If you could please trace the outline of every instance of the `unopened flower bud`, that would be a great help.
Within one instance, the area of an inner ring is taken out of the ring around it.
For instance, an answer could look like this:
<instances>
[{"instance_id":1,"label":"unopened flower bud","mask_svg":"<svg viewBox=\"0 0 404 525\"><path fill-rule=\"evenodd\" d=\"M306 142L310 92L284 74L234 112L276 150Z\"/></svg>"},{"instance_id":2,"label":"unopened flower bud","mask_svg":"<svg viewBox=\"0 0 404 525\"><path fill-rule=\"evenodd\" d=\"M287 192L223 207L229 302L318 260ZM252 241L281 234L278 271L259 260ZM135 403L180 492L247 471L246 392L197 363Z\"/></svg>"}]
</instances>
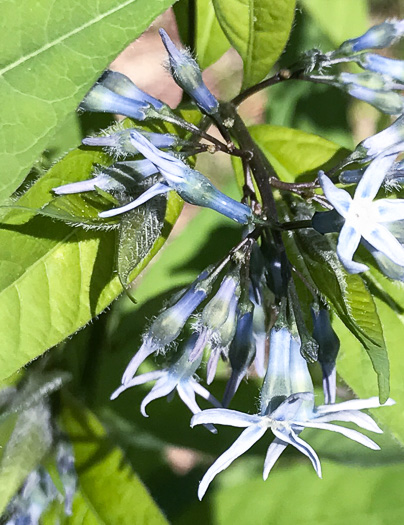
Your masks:
<instances>
[{"instance_id":1,"label":"unopened flower bud","mask_svg":"<svg viewBox=\"0 0 404 525\"><path fill-rule=\"evenodd\" d=\"M209 115L218 112L219 103L203 82L201 70L196 62L188 51L184 49L180 50L176 47L164 29L160 29L159 32L165 47L169 55L170 70L173 77L176 82L196 103L201 110Z\"/></svg>"},{"instance_id":2,"label":"unopened flower bud","mask_svg":"<svg viewBox=\"0 0 404 525\"><path fill-rule=\"evenodd\" d=\"M129 117L139 121L143 121L146 118L147 110L151 105L145 101L134 100L117 94L111 91L100 84L96 84L85 97L80 105L80 108L86 111L92 112L115 113Z\"/></svg>"},{"instance_id":3,"label":"unopened flower bud","mask_svg":"<svg viewBox=\"0 0 404 525\"><path fill-rule=\"evenodd\" d=\"M239 314L235 336L230 347L229 358L232 370L231 376L226 386L223 401L223 406L227 407L237 390L242 380L245 376L255 356L255 348L253 342L252 332L253 328L253 312L251 308L243 313Z\"/></svg>"},{"instance_id":4,"label":"unopened flower bud","mask_svg":"<svg viewBox=\"0 0 404 525\"><path fill-rule=\"evenodd\" d=\"M136 86L128 77L121 73L110 70L106 70L97 83L101 85L113 92L126 98L147 103L154 107L157 111L166 106L163 102L148 94Z\"/></svg>"},{"instance_id":5,"label":"unopened flower bud","mask_svg":"<svg viewBox=\"0 0 404 525\"><path fill-rule=\"evenodd\" d=\"M377 54L367 53L359 56L356 61L359 64L365 69L384 75L402 82L404 82L404 61L385 57Z\"/></svg>"},{"instance_id":6,"label":"unopened flower bud","mask_svg":"<svg viewBox=\"0 0 404 525\"><path fill-rule=\"evenodd\" d=\"M404 106L404 96L392 91L389 92L370 89L359 85L351 84L347 84L344 89L352 96L370 104L383 113L395 115L402 113Z\"/></svg>"},{"instance_id":7,"label":"unopened flower bud","mask_svg":"<svg viewBox=\"0 0 404 525\"><path fill-rule=\"evenodd\" d=\"M329 314L327 310L323 308L317 309L311 308L314 327L313 328L313 336L319 344L318 360L321 366L323 375L323 389L326 404L335 403L336 395L336 360L339 350L340 342L331 325Z\"/></svg>"},{"instance_id":8,"label":"unopened flower bud","mask_svg":"<svg viewBox=\"0 0 404 525\"><path fill-rule=\"evenodd\" d=\"M359 37L345 41L338 49L335 54L339 56L348 56L355 53L369 49L382 49L388 47L404 34L404 21L390 20L392 21L386 21L371 28L365 33Z\"/></svg>"}]
</instances>

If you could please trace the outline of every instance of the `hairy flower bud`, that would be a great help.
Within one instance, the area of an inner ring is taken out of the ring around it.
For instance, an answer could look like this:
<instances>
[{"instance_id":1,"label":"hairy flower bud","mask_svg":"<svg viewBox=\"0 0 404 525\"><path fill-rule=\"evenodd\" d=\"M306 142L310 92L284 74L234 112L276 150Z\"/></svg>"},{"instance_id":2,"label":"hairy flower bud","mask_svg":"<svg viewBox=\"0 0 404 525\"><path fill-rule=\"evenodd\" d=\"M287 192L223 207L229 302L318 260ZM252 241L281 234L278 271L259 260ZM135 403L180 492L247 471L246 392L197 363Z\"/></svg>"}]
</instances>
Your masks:
<instances>
[{"instance_id":1,"label":"hairy flower bud","mask_svg":"<svg viewBox=\"0 0 404 525\"><path fill-rule=\"evenodd\" d=\"M178 50L164 29L160 29L159 32L165 47L169 55L170 70L173 77L176 82L196 103L201 110L209 115L217 112L219 106L218 102L211 92L207 88L202 79L202 73L197 63L186 49Z\"/></svg>"},{"instance_id":2,"label":"hairy flower bud","mask_svg":"<svg viewBox=\"0 0 404 525\"><path fill-rule=\"evenodd\" d=\"M369 49L382 49L388 47L404 34L404 21L390 20L374 26L362 35L356 38L348 40L342 43L335 53L337 56L348 56L355 53Z\"/></svg>"}]
</instances>

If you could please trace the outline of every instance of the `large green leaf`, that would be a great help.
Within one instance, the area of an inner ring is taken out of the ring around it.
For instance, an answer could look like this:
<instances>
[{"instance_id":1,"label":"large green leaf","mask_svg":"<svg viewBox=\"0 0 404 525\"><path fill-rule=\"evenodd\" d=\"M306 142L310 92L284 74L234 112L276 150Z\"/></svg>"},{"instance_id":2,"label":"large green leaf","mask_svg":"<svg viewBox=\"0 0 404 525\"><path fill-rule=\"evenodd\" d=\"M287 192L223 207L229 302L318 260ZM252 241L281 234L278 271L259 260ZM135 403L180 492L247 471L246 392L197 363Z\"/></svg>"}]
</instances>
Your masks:
<instances>
[{"instance_id":1,"label":"large green leaf","mask_svg":"<svg viewBox=\"0 0 404 525\"><path fill-rule=\"evenodd\" d=\"M74 110L102 71L122 49L142 33L159 14L173 4L175 0L105 0L95 3L84 3L79 0L39 0L34 3L30 0L1 0L3 25L0 38L2 52L0 66L0 97L2 101L0 112L0 137L1 145L0 162L2 169L0 184L0 202L17 188L40 153L45 149L56 130Z\"/></svg>"},{"instance_id":2,"label":"large green leaf","mask_svg":"<svg viewBox=\"0 0 404 525\"><path fill-rule=\"evenodd\" d=\"M78 330L106 308L122 289L115 272L115 232L86 231L81 228L73 228L61 222L53 222L47 218L37 216L25 221L21 219L22 212L12 210L3 217L4 229L0 230L0 308L2 319L0 331L3 344L0 350L0 379L7 377L25 364ZM89 178L94 164L109 162L106 156L94 150L77 150L72 152L56 165L17 201L19 205L35 209L40 208L52 198L51 189L64 183ZM182 207L179 200L174 194L168 201L163 230L145 248L143 230L148 224L138 222L138 233L144 248L141 253L143 260L132 261L126 273L132 279L142 270L163 244ZM135 252L136 242L133 229L131 239Z\"/></svg>"},{"instance_id":3,"label":"large green leaf","mask_svg":"<svg viewBox=\"0 0 404 525\"><path fill-rule=\"evenodd\" d=\"M69 399L62 411L61 419L63 428L69 436L73 446L75 459L75 466L79 479L78 491L73 502L73 516L64 523L72 525L80 523L118 525L132 525L136 523L154 525L164 525L168 523L156 505L145 487L124 459L122 451L113 445L99 421L91 413L76 402Z\"/></svg>"},{"instance_id":4,"label":"large green leaf","mask_svg":"<svg viewBox=\"0 0 404 525\"><path fill-rule=\"evenodd\" d=\"M382 400L387 400L389 389L389 365L383 329L373 297L359 275L349 275L343 269L335 253L335 243L332 237L323 236L310 229L296 233L292 238L286 239L292 261L315 285L327 298L340 318L362 344L368 353L378 377L379 394ZM292 182L301 176L312 179L317 169L327 163L334 162L344 153L339 146L317 136L296 130L274 126L263 125L250 128L252 136L271 162L280 178L287 182Z\"/></svg>"},{"instance_id":5,"label":"large green leaf","mask_svg":"<svg viewBox=\"0 0 404 525\"><path fill-rule=\"evenodd\" d=\"M243 88L248 87L260 81L267 75L286 45L292 25L296 0L213 0L217 17L224 32L233 46L242 57L244 65L244 73Z\"/></svg>"},{"instance_id":6,"label":"large green leaf","mask_svg":"<svg viewBox=\"0 0 404 525\"><path fill-rule=\"evenodd\" d=\"M306 458L299 462L291 463L282 458L278 461L287 467L281 470L277 465L267 481L263 482L261 472L264 456L260 462L243 460L220 475L218 480L208 492L204 500L205 506L195 502L182 517L176 520L176 525L185 525L191 523L208 523L212 525L243 525L252 521L262 524L290 525L292 522L300 525L311 525L315 523L330 525L352 524L359 525L400 523L404 518L404 506L401 487L404 470L403 464L380 468L350 469L323 460L323 479L318 479Z\"/></svg>"},{"instance_id":7,"label":"large green leaf","mask_svg":"<svg viewBox=\"0 0 404 525\"><path fill-rule=\"evenodd\" d=\"M370 275L371 282L369 284L371 290L374 294L376 303L383 327L389 354L391 370L391 397L396 401L396 405L382 410L378 410L375 414L379 421L387 426L396 438L404 445L404 416L403 412L404 400L404 387L403 383L404 363L402 350L404 337L404 297L402 284L390 281L379 273L377 269L371 268ZM338 364L339 373L348 384L362 397L372 395L372 370L368 362L364 361L358 344L347 330L340 330L342 344L345 349ZM370 257L367 262L371 263Z\"/></svg>"}]
</instances>

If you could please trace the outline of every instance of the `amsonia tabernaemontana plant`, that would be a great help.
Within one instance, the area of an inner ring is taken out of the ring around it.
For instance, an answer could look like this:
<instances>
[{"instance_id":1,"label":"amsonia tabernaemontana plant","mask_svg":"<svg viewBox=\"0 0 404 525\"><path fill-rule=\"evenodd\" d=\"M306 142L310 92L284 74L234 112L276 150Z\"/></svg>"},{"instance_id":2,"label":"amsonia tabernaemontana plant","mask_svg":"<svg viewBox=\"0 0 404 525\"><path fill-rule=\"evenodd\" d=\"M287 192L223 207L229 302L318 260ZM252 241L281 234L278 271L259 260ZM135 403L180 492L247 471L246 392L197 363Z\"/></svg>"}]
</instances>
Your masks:
<instances>
[{"instance_id":1,"label":"amsonia tabernaemontana plant","mask_svg":"<svg viewBox=\"0 0 404 525\"><path fill-rule=\"evenodd\" d=\"M400 60L404 23L397 5L387 14L368 2L327 1L213 0L112 2L85 8L75 0L52 7L42 0L28 11L5 1L5 21L21 20L3 34L4 63L1 70L3 158L0 185L0 301L2 325L0 356L0 512L6 525L86 522L115 524L189 522L220 524L314 522L398 522L404 515L398 488L403 475L404 409L402 349L404 300L404 60ZM134 47L111 64L116 55L144 32Z\"/></svg>"}]
</instances>

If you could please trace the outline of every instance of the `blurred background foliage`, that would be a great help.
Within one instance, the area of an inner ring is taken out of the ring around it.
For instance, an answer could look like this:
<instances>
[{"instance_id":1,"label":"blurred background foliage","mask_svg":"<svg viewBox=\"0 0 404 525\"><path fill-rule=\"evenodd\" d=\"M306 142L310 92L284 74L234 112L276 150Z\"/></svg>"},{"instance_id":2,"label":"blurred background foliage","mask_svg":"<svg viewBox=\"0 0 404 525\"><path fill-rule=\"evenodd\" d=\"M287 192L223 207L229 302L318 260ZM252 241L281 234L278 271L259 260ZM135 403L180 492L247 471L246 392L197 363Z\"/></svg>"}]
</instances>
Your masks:
<instances>
[{"instance_id":1,"label":"blurred background foliage","mask_svg":"<svg viewBox=\"0 0 404 525\"><path fill-rule=\"evenodd\" d=\"M64 523L153 524L169 522L178 524L201 523L212 525L315 523L369 525L400 523L404 516L404 504L401 487L404 477L404 451L391 434L386 433L377 440L383 449L379 453L371 452L340 436L305 431L308 440L317 451L323 463L324 479L319 481L306 459L288 448L265 484L261 477L266 442L259 443L215 481L202 503L196 497L198 483L209 464L240 434L238 429L221 428L216 436L199 427L190 430L190 414L177 398L167 405L164 399L150 405L148 420L140 415L139 404L148 387L141 386L130 390L113 402L108 399L119 383L123 370L138 346L145 327L171 294L190 282L204 267L218 259L239 240L239 229L211 211L186 206L165 248L139 276L130 291L137 303L124 294L105 312L72 337L16 375L37 374L45 384L46 372L60 370L70 374L61 392L52 397L52 410L59 414L58 425L69 437L74 447L79 485L73 504L73 517L63 517L63 508L55 504L43 519L43 523ZM112 67L128 75L138 86L174 106L179 103L182 95L162 66L164 55L156 30L163 26L172 34L179 32L183 41L196 49L208 85L217 96L227 100L238 93L242 83L242 62L227 40L213 16L213 8L209 1L196 0L196 24L190 28L188 0L179 0L174 7L159 18L153 26L115 60ZM349 98L336 89L298 82L273 87L252 97L241 106L240 113L249 125L268 123L295 128L319 135L348 148L385 125L386 121L373 108ZM404 3L398 0L299 0L291 37L275 69L292 64L301 51L314 47L327 51L387 17L404 17ZM41 462L47 466L52 453L28 440L21 445L24 457L30 457L32 461L8 462L4 460L10 438L24 422L22 416L32 418L34 405L28 402L0 420L0 508L4 508L31 468ZM82 137L107 125L108 117L70 113L30 176L34 178L68 150L78 145ZM227 157L206 154L198 158L198 167L228 194L237 198L238 192ZM251 376L236 395L237 409L252 412L256 409L258 380ZM226 367L222 367L211 391L220 398L227 375ZM339 394L344 395L348 388L340 381ZM14 377L2 383L4 388L13 384ZM141 371L145 371L153 364L144 364ZM400 57L400 46L393 50ZM41 443L47 440L38 433ZM319 379L318 369L312 372ZM161 511L155 507L150 494Z\"/></svg>"}]
</instances>

